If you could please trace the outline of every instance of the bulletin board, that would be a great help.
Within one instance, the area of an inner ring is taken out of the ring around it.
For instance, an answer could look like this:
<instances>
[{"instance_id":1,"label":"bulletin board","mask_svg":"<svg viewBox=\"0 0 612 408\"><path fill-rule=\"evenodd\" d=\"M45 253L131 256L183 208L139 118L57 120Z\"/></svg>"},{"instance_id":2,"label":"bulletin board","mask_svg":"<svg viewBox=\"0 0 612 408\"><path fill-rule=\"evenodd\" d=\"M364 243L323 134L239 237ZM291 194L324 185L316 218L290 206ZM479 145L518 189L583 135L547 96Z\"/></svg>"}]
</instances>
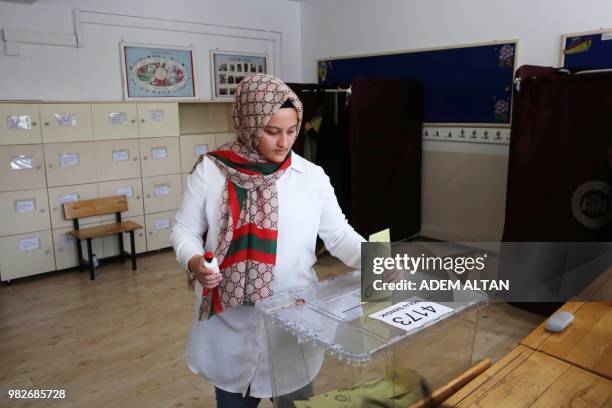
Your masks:
<instances>
[{"instance_id":1,"label":"bulletin board","mask_svg":"<svg viewBox=\"0 0 612 408\"><path fill-rule=\"evenodd\" d=\"M561 53L560 66L569 69L612 69L612 28L579 33L566 34L562 36L561 45Z\"/></svg>"},{"instance_id":2,"label":"bulletin board","mask_svg":"<svg viewBox=\"0 0 612 408\"><path fill-rule=\"evenodd\" d=\"M460 124L477 125L502 124L509 125L513 79L518 48L518 39L481 44L475 44L441 48L407 51L373 55L354 56L323 59L317 61L318 80L320 84L349 83L355 77L370 77L418 80L422 82L424 93L424 123L429 124Z\"/></svg>"}]
</instances>

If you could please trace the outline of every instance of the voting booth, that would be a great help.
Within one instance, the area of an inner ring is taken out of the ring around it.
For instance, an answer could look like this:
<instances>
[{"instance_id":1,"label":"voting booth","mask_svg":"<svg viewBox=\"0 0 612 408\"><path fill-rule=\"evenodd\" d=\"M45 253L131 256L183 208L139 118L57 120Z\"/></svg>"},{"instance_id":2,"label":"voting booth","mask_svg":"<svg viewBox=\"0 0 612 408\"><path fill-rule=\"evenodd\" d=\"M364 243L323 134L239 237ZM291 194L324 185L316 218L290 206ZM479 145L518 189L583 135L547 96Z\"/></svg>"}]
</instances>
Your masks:
<instances>
[{"instance_id":1,"label":"voting booth","mask_svg":"<svg viewBox=\"0 0 612 408\"><path fill-rule=\"evenodd\" d=\"M482 292L460 291L448 302L434 302L423 296L418 298L407 292L386 301L362 303L360 295L360 272L357 271L303 288L288 290L258 302L255 307L263 317L267 337L273 395L275 406L283 406L291 400L297 408L336 407L406 407L471 367L479 309L487 303L487 296Z\"/></svg>"}]
</instances>

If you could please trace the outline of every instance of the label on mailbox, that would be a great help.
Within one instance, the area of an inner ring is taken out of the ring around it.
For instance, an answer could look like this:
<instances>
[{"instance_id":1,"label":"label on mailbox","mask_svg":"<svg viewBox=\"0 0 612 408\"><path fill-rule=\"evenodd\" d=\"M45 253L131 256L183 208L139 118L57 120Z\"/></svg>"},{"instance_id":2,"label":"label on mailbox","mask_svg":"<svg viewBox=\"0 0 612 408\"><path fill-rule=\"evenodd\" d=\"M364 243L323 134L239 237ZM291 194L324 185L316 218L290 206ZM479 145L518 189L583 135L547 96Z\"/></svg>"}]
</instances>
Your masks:
<instances>
[{"instance_id":1,"label":"label on mailbox","mask_svg":"<svg viewBox=\"0 0 612 408\"><path fill-rule=\"evenodd\" d=\"M156 196L160 196L167 195L170 193L171 189L170 185L166 184L162 184L160 185L155 185L154 191L154 195Z\"/></svg>"},{"instance_id":2,"label":"label on mailbox","mask_svg":"<svg viewBox=\"0 0 612 408\"><path fill-rule=\"evenodd\" d=\"M15 209L17 213L31 212L36 210L36 200L34 199L22 199L20 200L16 200L15 203Z\"/></svg>"},{"instance_id":3,"label":"label on mailbox","mask_svg":"<svg viewBox=\"0 0 612 408\"><path fill-rule=\"evenodd\" d=\"M60 167L63 167L61 168L76 166L80 164L80 160L79 155L78 153L66 153L60 155Z\"/></svg>"},{"instance_id":4,"label":"label on mailbox","mask_svg":"<svg viewBox=\"0 0 612 408\"><path fill-rule=\"evenodd\" d=\"M202 144L200 145L195 145L195 154L198 156L206 154L208 151L208 144Z\"/></svg>"},{"instance_id":5,"label":"label on mailbox","mask_svg":"<svg viewBox=\"0 0 612 408\"><path fill-rule=\"evenodd\" d=\"M130 186L126 186L128 187L120 187L116 188L116 196L123 195L129 198L133 197L133 188Z\"/></svg>"},{"instance_id":6,"label":"label on mailbox","mask_svg":"<svg viewBox=\"0 0 612 408\"><path fill-rule=\"evenodd\" d=\"M156 147L151 149L151 155L152 159L163 159L167 157L167 149L164 145L164 147Z\"/></svg>"},{"instance_id":7,"label":"label on mailbox","mask_svg":"<svg viewBox=\"0 0 612 408\"><path fill-rule=\"evenodd\" d=\"M22 251L28 251L35 250L40 248L40 239L37 237L34 237L30 238L20 239L19 244L19 250Z\"/></svg>"},{"instance_id":8,"label":"label on mailbox","mask_svg":"<svg viewBox=\"0 0 612 408\"><path fill-rule=\"evenodd\" d=\"M12 115L7 117L7 128L17 130L32 130L32 124L30 116L26 115Z\"/></svg>"},{"instance_id":9,"label":"label on mailbox","mask_svg":"<svg viewBox=\"0 0 612 408\"><path fill-rule=\"evenodd\" d=\"M60 198L60 203L63 204L67 202L79 201L79 195L75 193L70 193L72 194L61 195Z\"/></svg>"},{"instance_id":10,"label":"label on mailbox","mask_svg":"<svg viewBox=\"0 0 612 408\"><path fill-rule=\"evenodd\" d=\"M121 150L113 150L112 155L112 160L113 162L124 161L128 161L129 159L129 150L125 149Z\"/></svg>"},{"instance_id":11,"label":"label on mailbox","mask_svg":"<svg viewBox=\"0 0 612 408\"><path fill-rule=\"evenodd\" d=\"M126 112L119 112L121 113L116 112L113 112L109 113L109 120L110 124L115 125L123 125L128 123L128 117Z\"/></svg>"},{"instance_id":12,"label":"label on mailbox","mask_svg":"<svg viewBox=\"0 0 612 408\"><path fill-rule=\"evenodd\" d=\"M165 219L160 219L155 221L155 229L157 230L161 230L170 228L170 219L168 218L163 218Z\"/></svg>"},{"instance_id":13,"label":"label on mailbox","mask_svg":"<svg viewBox=\"0 0 612 408\"><path fill-rule=\"evenodd\" d=\"M148 111L149 117L150 120L156 122L160 122L164 120L165 118L165 111L163 110L151 110L153 111Z\"/></svg>"},{"instance_id":14,"label":"label on mailbox","mask_svg":"<svg viewBox=\"0 0 612 408\"><path fill-rule=\"evenodd\" d=\"M77 118L75 114L69 113L56 113L54 114L55 122L56 126L65 127L73 127L77 125Z\"/></svg>"},{"instance_id":15,"label":"label on mailbox","mask_svg":"<svg viewBox=\"0 0 612 408\"><path fill-rule=\"evenodd\" d=\"M33 156L20 155L19 156L15 156L11 157L11 169L14 170L24 170L33 169Z\"/></svg>"}]
</instances>

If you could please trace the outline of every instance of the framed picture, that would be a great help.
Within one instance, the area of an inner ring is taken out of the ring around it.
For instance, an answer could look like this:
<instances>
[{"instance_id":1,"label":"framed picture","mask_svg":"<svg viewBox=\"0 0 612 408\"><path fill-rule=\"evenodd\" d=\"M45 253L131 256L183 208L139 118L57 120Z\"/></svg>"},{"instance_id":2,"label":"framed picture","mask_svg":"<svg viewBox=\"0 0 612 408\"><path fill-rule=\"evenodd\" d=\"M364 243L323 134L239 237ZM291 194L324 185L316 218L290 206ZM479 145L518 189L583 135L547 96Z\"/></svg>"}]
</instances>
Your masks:
<instances>
[{"instance_id":1,"label":"framed picture","mask_svg":"<svg viewBox=\"0 0 612 408\"><path fill-rule=\"evenodd\" d=\"M197 99L196 75L194 65L194 49L190 47L161 46L157 47L139 44L134 44L122 42L120 48L123 82L124 100L156 100L179 99Z\"/></svg>"},{"instance_id":2,"label":"framed picture","mask_svg":"<svg viewBox=\"0 0 612 408\"><path fill-rule=\"evenodd\" d=\"M247 76L257 73L268 73L268 68L270 65L269 57L265 54L227 52L218 50L211 50L211 61L212 85L212 100L233 100L237 86Z\"/></svg>"}]
</instances>

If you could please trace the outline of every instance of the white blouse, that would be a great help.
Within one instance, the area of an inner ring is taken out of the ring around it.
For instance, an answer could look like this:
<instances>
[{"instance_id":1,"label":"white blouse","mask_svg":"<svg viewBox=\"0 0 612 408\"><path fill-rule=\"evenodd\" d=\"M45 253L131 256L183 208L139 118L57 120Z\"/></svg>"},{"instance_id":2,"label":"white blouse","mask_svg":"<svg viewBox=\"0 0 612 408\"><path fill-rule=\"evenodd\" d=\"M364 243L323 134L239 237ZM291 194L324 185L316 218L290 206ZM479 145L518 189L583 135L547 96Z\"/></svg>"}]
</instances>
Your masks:
<instances>
[{"instance_id":1,"label":"white blouse","mask_svg":"<svg viewBox=\"0 0 612 408\"><path fill-rule=\"evenodd\" d=\"M360 245L364 240L348 223L339 206L329 179L321 168L292 152L292 163L277 182L279 209L277 248L273 287L275 293L291 288L308 286L317 280L314 270L316 236L320 236L329 252L341 260L348 266L356 269L360 269ZM226 391L245 395L250 383L250 396L264 398L272 396L267 340L274 345L275 353L282 353L282 361L292 365L294 356L301 356L295 364L307 365L307 371L314 376L318 372L323 356L318 351L297 343L295 339L279 330L271 333L274 338L268 339L261 317L257 315L253 306L244 305L224 312L200 323L198 319L203 287L196 281L193 322L185 354L186 363L193 372L204 377L212 384ZM206 157L188 178L183 194L183 202L177 215L171 238L178 260L185 269L192 256L214 250L217 245L219 204L225 181L224 176L210 158ZM284 378L282 388L277 382L277 394L284 394L305 386L308 381L297 377L293 379ZM208 230L206 242L202 243L202 234Z\"/></svg>"}]
</instances>

